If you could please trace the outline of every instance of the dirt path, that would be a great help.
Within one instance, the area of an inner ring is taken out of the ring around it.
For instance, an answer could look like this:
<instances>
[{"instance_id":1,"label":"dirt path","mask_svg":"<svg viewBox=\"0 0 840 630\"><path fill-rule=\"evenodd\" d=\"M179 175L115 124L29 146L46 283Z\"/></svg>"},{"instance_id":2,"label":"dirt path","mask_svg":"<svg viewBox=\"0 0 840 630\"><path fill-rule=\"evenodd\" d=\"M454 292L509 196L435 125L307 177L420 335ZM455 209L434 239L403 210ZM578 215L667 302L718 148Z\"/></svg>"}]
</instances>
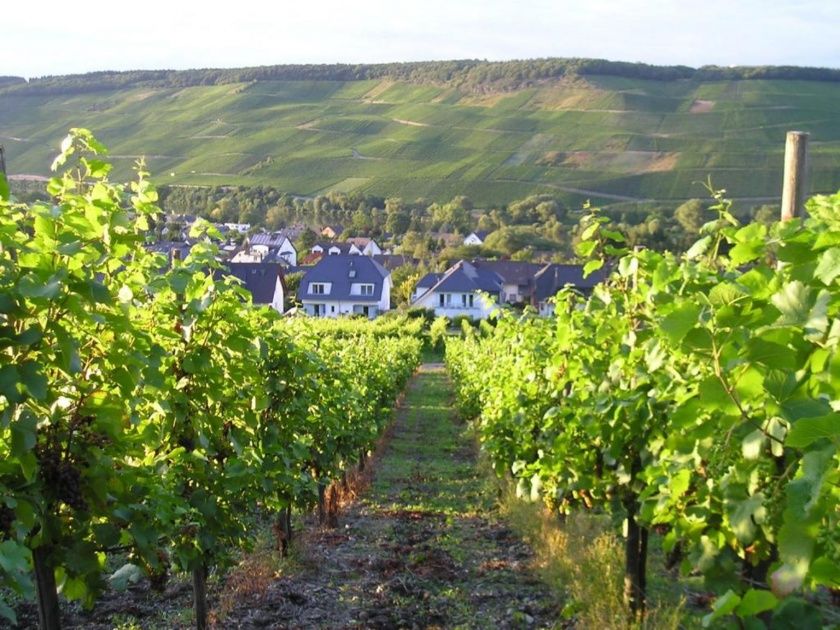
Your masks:
<instances>
[{"instance_id":1,"label":"dirt path","mask_svg":"<svg viewBox=\"0 0 840 630\"><path fill-rule=\"evenodd\" d=\"M492 490L476 470L475 453L470 441L462 436L463 427L453 421L452 392L442 366L426 364L410 384L390 440L377 464L371 488L341 516L339 530L318 532L307 538L304 571L275 580L258 602L241 602L220 625L226 628L461 628L552 627L558 617L557 605L548 590L528 572L531 551L496 517Z\"/></svg>"}]
</instances>

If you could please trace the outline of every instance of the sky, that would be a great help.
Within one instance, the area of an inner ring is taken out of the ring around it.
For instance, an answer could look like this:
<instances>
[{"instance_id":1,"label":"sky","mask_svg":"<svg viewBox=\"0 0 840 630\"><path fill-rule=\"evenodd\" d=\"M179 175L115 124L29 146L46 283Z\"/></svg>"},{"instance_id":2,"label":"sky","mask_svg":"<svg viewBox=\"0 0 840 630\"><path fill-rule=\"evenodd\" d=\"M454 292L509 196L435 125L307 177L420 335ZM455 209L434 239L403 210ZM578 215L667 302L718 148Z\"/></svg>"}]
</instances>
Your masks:
<instances>
[{"instance_id":1,"label":"sky","mask_svg":"<svg viewBox=\"0 0 840 630\"><path fill-rule=\"evenodd\" d=\"M112 0L106 3L45 0L6 2L0 12L0 74L30 77L107 70L236 67L293 63L363 63L471 58L497 60L543 57L591 57L666 65L802 65L840 68L840 0L409 0L238 0L221 3L216 0Z\"/></svg>"}]
</instances>

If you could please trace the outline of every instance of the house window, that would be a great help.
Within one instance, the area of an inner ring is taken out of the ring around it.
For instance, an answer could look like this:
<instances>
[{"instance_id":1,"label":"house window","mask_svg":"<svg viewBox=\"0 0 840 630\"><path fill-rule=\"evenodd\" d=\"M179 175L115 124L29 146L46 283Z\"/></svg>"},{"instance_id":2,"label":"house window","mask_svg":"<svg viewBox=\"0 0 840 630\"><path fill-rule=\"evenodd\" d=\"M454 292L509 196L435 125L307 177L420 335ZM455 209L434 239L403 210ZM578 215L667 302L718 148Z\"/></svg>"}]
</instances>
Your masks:
<instances>
[{"instance_id":1,"label":"house window","mask_svg":"<svg viewBox=\"0 0 840 630\"><path fill-rule=\"evenodd\" d=\"M372 296L374 292L374 284L360 284L360 294L366 296Z\"/></svg>"},{"instance_id":2,"label":"house window","mask_svg":"<svg viewBox=\"0 0 840 630\"><path fill-rule=\"evenodd\" d=\"M310 293L317 295L322 295L326 293L325 288L325 283L310 283Z\"/></svg>"},{"instance_id":3,"label":"house window","mask_svg":"<svg viewBox=\"0 0 840 630\"><path fill-rule=\"evenodd\" d=\"M461 294L461 305L462 307L466 307L467 303L467 294Z\"/></svg>"},{"instance_id":4,"label":"house window","mask_svg":"<svg viewBox=\"0 0 840 630\"><path fill-rule=\"evenodd\" d=\"M474 294L469 294L468 297L468 306L471 308L475 307L474 306Z\"/></svg>"},{"instance_id":5,"label":"house window","mask_svg":"<svg viewBox=\"0 0 840 630\"><path fill-rule=\"evenodd\" d=\"M439 293L439 305L440 307L444 307L445 303L445 295L441 293L440 295Z\"/></svg>"},{"instance_id":6,"label":"house window","mask_svg":"<svg viewBox=\"0 0 840 630\"><path fill-rule=\"evenodd\" d=\"M335 313L335 305L331 305L331 313Z\"/></svg>"}]
</instances>

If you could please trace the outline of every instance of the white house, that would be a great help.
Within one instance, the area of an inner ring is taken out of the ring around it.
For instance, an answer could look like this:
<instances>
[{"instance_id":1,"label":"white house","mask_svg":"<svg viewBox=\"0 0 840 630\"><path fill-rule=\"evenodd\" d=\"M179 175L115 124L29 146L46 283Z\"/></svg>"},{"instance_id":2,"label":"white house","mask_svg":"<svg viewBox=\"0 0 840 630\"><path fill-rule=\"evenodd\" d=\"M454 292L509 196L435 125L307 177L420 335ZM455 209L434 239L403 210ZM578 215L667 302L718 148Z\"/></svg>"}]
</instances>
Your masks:
<instances>
[{"instance_id":1,"label":"white house","mask_svg":"<svg viewBox=\"0 0 840 630\"><path fill-rule=\"evenodd\" d=\"M381 255L383 252L379 246L373 239L365 237L355 237L347 239L347 242L357 248L363 255L370 256Z\"/></svg>"},{"instance_id":2,"label":"white house","mask_svg":"<svg viewBox=\"0 0 840 630\"><path fill-rule=\"evenodd\" d=\"M310 252L325 255L362 255L362 250L358 248L355 244L348 242L344 243L338 242L317 242L312 247Z\"/></svg>"},{"instance_id":3,"label":"white house","mask_svg":"<svg viewBox=\"0 0 840 630\"><path fill-rule=\"evenodd\" d=\"M247 223L224 223L223 226L231 231L235 231L241 234L247 233L251 228L251 224Z\"/></svg>"},{"instance_id":4,"label":"white house","mask_svg":"<svg viewBox=\"0 0 840 630\"><path fill-rule=\"evenodd\" d=\"M262 262L275 258L280 259L290 266L297 266L297 251L289 238L282 233L264 234L254 234L248 241L245 248L234 256L231 262L252 263Z\"/></svg>"},{"instance_id":5,"label":"white house","mask_svg":"<svg viewBox=\"0 0 840 630\"><path fill-rule=\"evenodd\" d=\"M313 316L334 317L341 315L363 315L371 319L390 309L391 278L390 273L381 265L370 257L350 254L325 255L301 280L298 296L306 313Z\"/></svg>"},{"instance_id":6,"label":"white house","mask_svg":"<svg viewBox=\"0 0 840 630\"><path fill-rule=\"evenodd\" d=\"M478 246L483 245L490 231L482 230L472 231L464 240L463 243L465 245L476 245Z\"/></svg>"},{"instance_id":7,"label":"white house","mask_svg":"<svg viewBox=\"0 0 840 630\"><path fill-rule=\"evenodd\" d=\"M411 306L431 309L439 316L453 317L463 315L476 319L485 319L498 307L502 292L503 279L495 272L479 268L467 261L460 261L441 274L429 274L418 283Z\"/></svg>"}]
</instances>

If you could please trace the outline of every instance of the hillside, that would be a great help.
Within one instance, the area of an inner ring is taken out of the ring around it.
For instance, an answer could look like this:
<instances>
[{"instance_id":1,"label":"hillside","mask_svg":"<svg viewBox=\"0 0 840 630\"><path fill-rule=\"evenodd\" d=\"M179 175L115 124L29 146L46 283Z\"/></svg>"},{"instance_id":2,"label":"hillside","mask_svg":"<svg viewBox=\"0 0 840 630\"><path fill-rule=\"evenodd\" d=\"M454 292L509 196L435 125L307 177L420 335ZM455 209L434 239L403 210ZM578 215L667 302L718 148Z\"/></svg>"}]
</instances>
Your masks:
<instances>
[{"instance_id":1,"label":"hillside","mask_svg":"<svg viewBox=\"0 0 840 630\"><path fill-rule=\"evenodd\" d=\"M472 67L468 79L434 81L427 75L346 80L261 80L175 87L176 79L115 80L122 74L81 75L90 79L52 78L30 83L12 82L0 91L0 141L5 145L10 175L45 175L58 143L70 126L90 127L110 148L120 176L126 174L136 157L143 154L160 184L266 184L300 195L357 190L376 195L445 200L462 193L481 205L505 202L537 192L553 193L575 204L589 197L596 203L672 201L705 195L700 183L710 175L715 186L726 188L733 196L756 202L779 197L785 131L796 128L812 132L812 192L830 192L840 184L840 85L830 74L818 80L737 78L712 80L673 70L668 81L614 75L533 73L513 83L489 76L483 84Z\"/></svg>"}]
</instances>

